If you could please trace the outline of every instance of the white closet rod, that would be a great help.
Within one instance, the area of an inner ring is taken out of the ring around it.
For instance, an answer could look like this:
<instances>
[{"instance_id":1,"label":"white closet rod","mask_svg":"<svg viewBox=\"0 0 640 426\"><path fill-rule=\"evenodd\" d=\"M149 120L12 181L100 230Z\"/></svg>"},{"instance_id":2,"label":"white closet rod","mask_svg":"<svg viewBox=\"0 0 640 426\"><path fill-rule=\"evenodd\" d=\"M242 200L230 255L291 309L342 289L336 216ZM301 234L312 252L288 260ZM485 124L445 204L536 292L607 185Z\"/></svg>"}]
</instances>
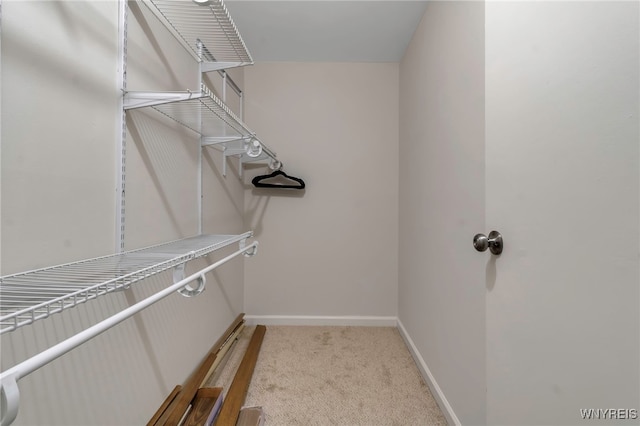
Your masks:
<instances>
[{"instance_id":1,"label":"white closet rod","mask_svg":"<svg viewBox=\"0 0 640 426\"><path fill-rule=\"evenodd\" d=\"M249 245L240 249L224 258L168 287L116 314L73 336L7 370L0 375L2 413L1 426L8 426L14 421L17 415L19 406L19 389L17 385L17 381L91 339L173 293L190 283L197 280L204 282L204 275L209 272L241 254L254 255L259 242L255 241Z\"/></svg>"}]
</instances>

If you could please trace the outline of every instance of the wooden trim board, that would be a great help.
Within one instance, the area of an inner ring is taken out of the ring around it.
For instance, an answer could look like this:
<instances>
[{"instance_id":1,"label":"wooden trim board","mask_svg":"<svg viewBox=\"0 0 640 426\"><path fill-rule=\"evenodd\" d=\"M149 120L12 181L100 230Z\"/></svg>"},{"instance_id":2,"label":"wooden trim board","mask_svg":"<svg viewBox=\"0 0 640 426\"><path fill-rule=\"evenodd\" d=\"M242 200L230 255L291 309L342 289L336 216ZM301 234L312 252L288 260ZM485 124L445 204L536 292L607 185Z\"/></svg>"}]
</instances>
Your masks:
<instances>
[{"instance_id":1,"label":"wooden trim board","mask_svg":"<svg viewBox=\"0 0 640 426\"><path fill-rule=\"evenodd\" d=\"M159 408L151 419L148 424L154 425L161 417L182 389L182 385L177 385L173 390L168 396Z\"/></svg>"},{"instance_id":2,"label":"wooden trim board","mask_svg":"<svg viewBox=\"0 0 640 426\"><path fill-rule=\"evenodd\" d=\"M266 330L265 325L257 325L243 358L232 383L226 395L218 418L215 424L217 426L235 426L239 415L240 410L244 402L251 379L257 360L260 349Z\"/></svg>"},{"instance_id":3,"label":"wooden trim board","mask_svg":"<svg viewBox=\"0 0 640 426\"><path fill-rule=\"evenodd\" d=\"M223 345L218 352L215 360L212 364L208 372L201 382L200 387L205 387L206 383L224 359L227 353L229 352L236 342L237 339L244 329L244 324L240 324L234 331L227 341Z\"/></svg>"},{"instance_id":4,"label":"wooden trim board","mask_svg":"<svg viewBox=\"0 0 640 426\"><path fill-rule=\"evenodd\" d=\"M192 408L182 426L196 426L211 425L210 421L215 413L212 413L213 408L214 409L219 398L221 398L222 388L220 387L216 387L212 388L200 388L197 392L192 404Z\"/></svg>"},{"instance_id":5,"label":"wooden trim board","mask_svg":"<svg viewBox=\"0 0 640 426\"><path fill-rule=\"evenodd\" d=\"M191 402L194 398L204 378L209 372L211 366L215 361L220 349L238 327L243 326L244 317L244 313L240 313L227 329L223 335L218 339L201 364L187 380L179 394L171 403L160 418L154 423L149 422L147 426L155 425L160 426L175 426L179 424Z\"/></svg>"}]
</instances>

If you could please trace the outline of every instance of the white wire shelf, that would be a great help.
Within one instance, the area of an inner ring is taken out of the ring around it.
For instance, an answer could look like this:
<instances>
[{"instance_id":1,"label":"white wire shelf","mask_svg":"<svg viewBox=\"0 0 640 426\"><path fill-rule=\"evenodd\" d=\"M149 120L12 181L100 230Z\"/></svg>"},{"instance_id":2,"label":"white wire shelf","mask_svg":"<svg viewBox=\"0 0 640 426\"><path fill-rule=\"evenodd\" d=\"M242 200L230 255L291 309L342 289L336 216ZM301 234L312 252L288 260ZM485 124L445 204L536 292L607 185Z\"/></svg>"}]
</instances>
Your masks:
<instances>
[{"instance_id":1,"label":"white wire shelf","mask_svg":"<svg viewBox=\"0 0 640 426\"><path fill-rule=\"evenodd\" d=\"M124 110L129 110L138 108L151 107L171 119L201 135L203 146L223 145L226 155L240 155L241 162L277 161L276 154L257 138L254 132L245 124L209 89L203 83L199 93L187 91L183 92L160 92L130 91L124 94Z\"/></svg>"},{"instance_id":2,"label":"white wire shelf","mask_svg":"<svg viewBox=\"0 0 640 426\"><path fill-rule=\"evenodd\" d=\"M229 136L237 138L251 136L255 134L210 90L202 83L199 93L190 91L174 92L128 91L124 96L124 110L146 107L150 106L188 128L204 136Z\"/></svg>"},{"instance_id":3,"label":"white wire shelf","mask_svg":"<svg viewBox=\"0 0 640 426\"><path fill-rule=\"evenodd\" d=\"M151 4L150 8L203 65L202 72L254 64L253 60L222 0L197 1L189 0L149 0Z\"/></svg>"},{"instance_id":4,"label":"white wire shelf","mask_svg":"<svg viewBox=\"0 0 640 426\"><path fill-rule=\"evenodd\" d=\"M117 290L127 288L134 283L154 275L235 243L241 243L252 236L252 231L239 235L201 235L132 251L9 275L0 278L0 334L11 331L35 321Z\"/></svg>"}]
</instances>

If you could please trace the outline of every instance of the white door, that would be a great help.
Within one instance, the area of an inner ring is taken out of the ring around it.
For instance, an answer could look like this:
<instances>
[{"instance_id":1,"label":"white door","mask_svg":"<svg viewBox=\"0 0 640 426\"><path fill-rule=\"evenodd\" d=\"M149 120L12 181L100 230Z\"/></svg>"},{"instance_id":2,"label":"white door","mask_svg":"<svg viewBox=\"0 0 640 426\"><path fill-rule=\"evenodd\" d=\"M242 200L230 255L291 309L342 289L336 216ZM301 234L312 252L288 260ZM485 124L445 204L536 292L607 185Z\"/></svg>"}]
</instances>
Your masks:
<instances>
[{"instance_id":1,"label":"white door","mask_svg":"<svg viewBox=\"0 0 640 426\"><path fill-rule=\"evenodd\" d=\"M639 155L639 2L486 2L486 230L498 230L504 238L504 253L498 257L486 254L486 300L487 424L581 424L582 416L632 418L640 407L640 364Z\"/></svg>"}]
</instances>

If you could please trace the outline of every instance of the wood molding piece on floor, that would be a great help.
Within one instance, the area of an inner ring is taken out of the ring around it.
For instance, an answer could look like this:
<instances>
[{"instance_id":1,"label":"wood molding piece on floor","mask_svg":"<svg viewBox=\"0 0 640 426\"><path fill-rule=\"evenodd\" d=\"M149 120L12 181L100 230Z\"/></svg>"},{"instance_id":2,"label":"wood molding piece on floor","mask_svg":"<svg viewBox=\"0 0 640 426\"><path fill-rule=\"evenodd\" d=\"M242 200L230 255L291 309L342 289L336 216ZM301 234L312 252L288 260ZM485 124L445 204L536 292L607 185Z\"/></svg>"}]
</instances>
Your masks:
<instances>
[{"instance_id":1,"label":"wood molding piece on floor","mask_svg":"<svg viewBox=\"0 0 640 426\"><path fill-rule=\"evenodd\" d=\"M200 385L200 388L205 387L206 383L218 367L225 357L237 341L238 338L244 329L244 323L241 323L234 331L220 349L217 353L215 361L212 364L208 372L203 379Z\"/></svg>"},{"instance_id":2,"label":"wood molding piece on floor","mask_svg":"<svg viewBox=\"0 0 640 426\"><path fill-rule=\"evenodd\" d=\"M433 376L427 365L401 321L397 318L397 327L409 350L413 358L416 363L423 378L430 388L431 392L446 418L448 423L452 425L461 426L461 424L449 402Z\"/></svg>"},{"instance_id":3,"label":"wood molding piece on floor","mask_svg":"<svg viewBox=\"0 0 640 426\"><path fill-rule=\"evenodd\" d=\"M173 402L182 389L182 385L177 385L173 390L167 397L151 419L148 424L153 425L160 419L167 409Z\"/></svg>"},{"instance_id":4,"label":"wood molding piece on floor","mask_svg":"<svg viewBox=\"0 0 640 426\"><path fill-rule=\"evenodd\" d=\"M209 372L211 366L215 361L221 348L224 344L238 327L242 326L244 319L244 314L241 312L229 326L223 335L216 342L195 371L191 375L187 380L178 394L167 408L161 417L154 424L158 426L174 426L179 424L195 396L204 378ZM153 425L148 422L147 426Z\"/></svg>"},{"instance_id":5,"label":"wood molding piece on floor","mask_svg":"<svg viewBox=\"0 0 640 426\"><path fill-rule=\"evenodd\" d=\"M201 426L206 424L212 415L212 411L216 405L220 403L221 398L221 394L223 390L221 387L216 387L212 388L200 388L197 392L192 404L192 408L187 417L182 424L184 426Z\"/></svg>"},{"instance_id":6,"label":"wood molding piece on floor","mask_svg":"<svg viewBox=\"0 0 640 426\"><path fill-rule=\"evenodd\" d=\"M218 417L214 426L235 426L239 415L240 410L244 402L258 357L260 349L266 330L265 325L257 325L245 353L230 387L224 398L223 404Z\"/></svg>"},{"instance_id":7,"label":"wood molding piece on floor","mask_svg":"<svg viewBox=\"0 0 640 426\"><path fill-rule=\"evenodd\" d=\"M245 315L245 322L249 325L263 324L269 326L279 326L283 325L298 326L366 326L389 327L396 327L398 322L397 317L374 316L298 316L276 315Z\"/></svg>"}]
</instances>

